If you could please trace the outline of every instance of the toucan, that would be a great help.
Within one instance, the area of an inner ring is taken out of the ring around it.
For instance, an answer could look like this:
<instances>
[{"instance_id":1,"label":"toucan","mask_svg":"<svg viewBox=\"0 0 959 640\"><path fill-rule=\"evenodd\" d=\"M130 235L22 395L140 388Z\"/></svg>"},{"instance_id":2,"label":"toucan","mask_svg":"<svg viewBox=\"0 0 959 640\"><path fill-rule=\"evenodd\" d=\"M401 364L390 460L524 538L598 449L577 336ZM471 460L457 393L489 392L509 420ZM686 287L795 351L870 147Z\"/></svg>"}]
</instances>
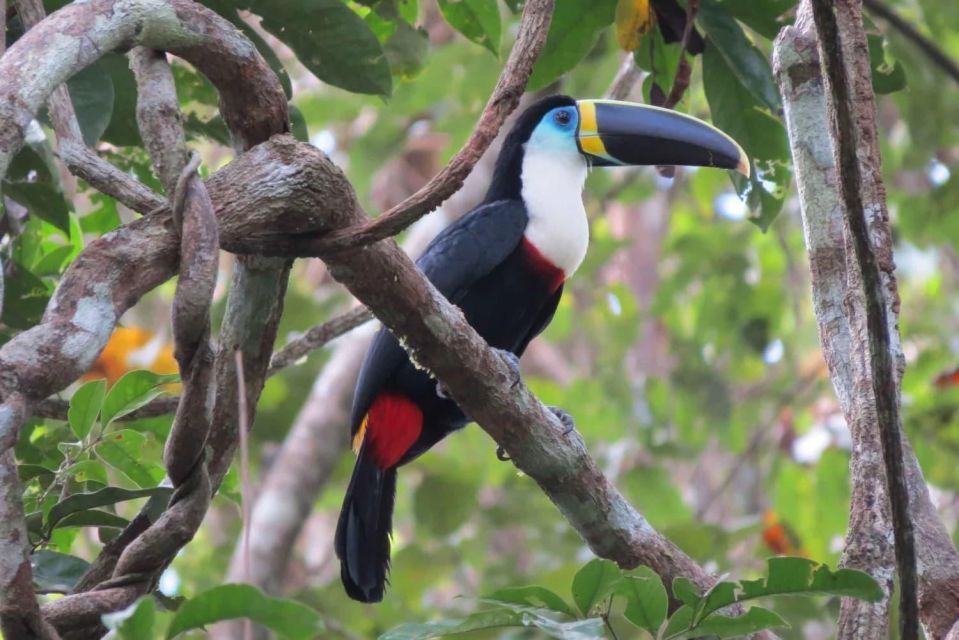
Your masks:
<instances>
[{"instance_id":1,"label":"toucan","mask_svg":"<svg viewBox=\"0 0 959 640\"><path fill-rule=\"evenodd\" d=\"M493 347L509 355L515 365L531 340L548 326L562 296L564 284L586 256L589 229L581 192L590 166L652 165L682 165L727 168L749 175L749 161L740 146L725 133L694 117L652 106L607 100L578 100L558 94L541 99L518 116L498 155L491 184L482 203L440 233L417 261L417 266L447 300L460 307L470 325ZM339 517L334 544L346 593L360 602L379 602L383 598L390 560L390 537L398 467L415 459L453 431L463 428L470 420L429 373L413 363L392 333L383 327L375 337L362 364L354 396L351 420L352 443L357 458Z\"/></svg>"}]
</instances>

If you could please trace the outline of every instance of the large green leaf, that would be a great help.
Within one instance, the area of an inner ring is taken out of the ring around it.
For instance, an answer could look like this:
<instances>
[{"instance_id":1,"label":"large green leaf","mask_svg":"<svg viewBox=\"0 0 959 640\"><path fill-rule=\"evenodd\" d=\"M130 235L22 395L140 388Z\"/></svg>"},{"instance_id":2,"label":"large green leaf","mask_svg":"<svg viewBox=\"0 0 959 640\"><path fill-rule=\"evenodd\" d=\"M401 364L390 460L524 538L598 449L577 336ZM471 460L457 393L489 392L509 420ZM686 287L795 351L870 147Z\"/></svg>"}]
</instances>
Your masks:
<instances>
[{"instance_id":1,"label":"large green leaf","mask_svg":"<svg viewBox=\"0 0 959 640\"><path fill-rule=\"evenodd\" d=\"M111 638L115 637L124 640L139 640L162 637L163 631L168 625L172 614L157 609L154 597L149 595L141 598L122 611L102 615L103 625L114 632L115 636L111 634Z\"/></svg>"},{"instance_id":2,"label":"large green leaf","mask_svg":"<svg viewBox=\"0 0 959 640\"><path fill-rule=\"evenodd\" d=\"M765 231L781 209L791 177L789 148L785 129L781 121L760 103L739 81L728 65L724 57L713 47L707 47L703 55L703 74L705 91L714 124L738 141L752 161L754 171L749 180L734 178L741 196L746 197L754 215L749 219Z\"/></svg>"},{"instance_id":3,"label":"large green leaf","mask_svg":"<svg viewBox=\"0 0 959 640\"><path fill-rule=\"evenodd\" d=\"M423 624L404 624L380 636L378 640L426 640L457 635L475 631L508 627L534 627L544 633L549 637L564 640L598 640L604 638L604 622L599 618L567 621L554 619L555 611L515 605L510 607L477 612L464 619L445 620Z\"/></svg>"},{"instance_id":4,"label":"large green leaf","mask_svg":"<svg viewBox=\"0 0 959 640\"><path fill-rule=\"evenodd\" d=\"M735 19L725 10L718 0L702 0L699 11L698 18L710 41L711 48L718 50L737 81L770 110L777 112L780 107L780 98L769 62L764 54L752 44Z\"/></svg>"},{"instance_id":5,"label":"large green leaf","mask_svg":"<svg viewBox=\"0 0 959 640\"><path fill-rule=\"evenodd\" d=\"M2 322L11 327L19 329L27 329L37 324L40 320L50 298L50 290L44 282L26 269L15 262L7 262L4 266L8 271L4 276L3 307Z\"/></svg>"},{"instance_id":6,"label":"large green leaf","mask_svg":"<svg viewBox=\"0 0 959 640\"><path fill-rule=\"evenodd\" d=\"M104 428L113 420L133 412L151 401L164 392L162 385L173 383L179 380L179 376L159 374L144 370L136 370L127 373L111 388L103 403L101 419Z\"/></svg>"},{"instance_id":7,"label":"large green leaf","mask_svg":"<svg viewBox=\"0 0 959 640\"><path fill-rule=\"evenodd\" d=\"M615 588L615 593L625 599L626 605L624 612L624 617L635 625L647 631L654 636L666 617L668 606L668 595L660 577L647 567L642 567L624 576Z\"/></svg>"},{"instance_id":8,"label":"large green leaf","mask_svg":"<svg viewBox=\"0 0 959 640\"><path fill-rule=\"evenodd\" d=\"M70 207L61 190L52 154L46 142L24 145L13 159L3 180L2 188L3 194L24 206L33 214L55 226L69 236L69 215Z\"/></svg>"},{"instance_id":9,"label":"large green leaf","mask_svg":"<svg viewBox=\"0 0 959 640\"><path fill-rule=\"evenodd\" d=\"M108 487L91 493L79 493L68 496L56 504L51 508L47 517L48 528L53 529L58 522L70 514L143 497L160 496L168 497L172 493L172 489L167 487L158 487L132 490L116 487Z\"/></svg>"},{"instance_id":10,"label":"large green leaf","mask_svg":"<svg viewBox=\"0 0 959 640\"><path fill-rule=\"evenodd\" d=\"M796 6L795 0L764 0L760 2L753 0L720 0L720 7L741 22L770 40L774 39L783 26L792 22L792 18L788 16L788 12Z\"/></svg>"},{"instance_id":11,"label":"large green leaf","mask_svg":"<svg viewBox=\"0 0 959 640\"><path fill-rule=\"evenodd\" d=\"M424 64L429 51L429 39L428 34L423 28L415 28L403 20L397 20L394 31L384 43L384 50L393 74L405 79L411 79L420 71Z\"/></svg>"},{"instance_id":12,"label":"large green leaf","mask_svg":"<svg viewBox=\"0 0 959 640\"><path fill-rule=\"evenodd\" d=\"M107 511L92 509L85 511L81 511L70 514L60 520L57 524L56 528L79 527L106 527L123 528L129 523L127 519Z\"/></svg>"},{"instance_id":13,"label":"large green leaf","mask_svg":"<svg viewBox=\"0 0 959 640\"><path fill-rule=\"evenodd\" d=\"M684 605L672 615L663 636L667 640L682 640L696 638L732 638L747 637L764 629L788 627L788 623L779 615L767 609L760 607L753 607L746 611L743 615L734 617L715 614L703 620L690 630L691 618L692 613L689 607Z\"/></svg>"},{"instance_id":14,"label":"large green leaf","mask_svg":"<svg viewBox=\"0 0 959 640\"><path fill-rule=\"evenodd\" d=\"M113 86L113 103L112 114L108 126L101 136L103 140L118 146L138 146L142 143L136 118L137 90L135 77L129 66L127 57L110 51L99 60L99 65L108 74Z\"/></svg>"},{"instance_id":15,"label":"large green leaf","mask_svg":"<svg viewBox=\"0 0 959 640\"><path fill-rule=\"evenodd\" d=\"M590 561L577 572L573 580L571 589L573 599L584 616L588 616L593 607L605 600L621 577L621 573L618 567L611 561L597 558Z\"/></svg>"},{"instance_id":16,"label":"large green leaf","mask_svg":"<svg viewBox=\"0 0 959 640\"><path fill-rule=\"evenodd\" d=\"M250 585L227 584L202 592L181 605L170 624L165 638L170 639L183 632L200 628L219 621L241 618L247 618L276 632L283 638L311 640L319 635L323 628L319 613L302 603L268 596Z\"/></svg>"},{"instance_id":17,"label":"large green leaf","mask_svg":"<svg viewBox=\"0 0 959 640\"><path fill-rule=\"evenodd\" d=\"M390 95L392 88L390 70L380 42L361 18L340 0L306 0L278 3L267 0L238 0L234 3L238 8L249 9L261 16L264 28L291 48L306 68L318 78L330 84L356 93Z\"/></svg>"},{"instance_id":18,"label":"large green leaf","mask_svg":"<svg viewBox=\"0 0 959 640\"><path fill-rule=\"evenodd\" d=\"M105 462L115 469L121 472L137 485L142 488L154 487L164 476L163 470L156 465L142 461L142 454L147 440L147 436L131 429L123 429L106 433L94 448L97 455Z\"/></svg>"},{"instance_id":19,"label":"large green leaf","mask_svg":"<svg viewBox=\"0 0 959 640\"><path fill-rule=\"evenodd\" d=\"M84 142L89 146L94 146L106 130L110 122L114 106L114 87L108 68L98 61L82 70L69 79L67 84L75 109Z\"/></svg>"},{"instance_id":20,"label":"large green leaf","mask_svg":"<svg viewBox=\"0 0 959 640\"><path fill-rule=\"evenodd\" d=\"M536 607L544 607L575 618L574 612L560 596L544 587L532 585L520 587L510 587L498 590L483 600L489 602L515 604Z\"/></svg>"},{"instance_id":21,"label":"large green leaf","mask_svg":"<svg viewBox=\"0 0 959 640\"><path fill-rule=\"evenodd\" d=\"M496 56L499 52L501 25L497 0L437 0L440 10L447 22L468 39L485 47Z\"/></svg>"},{"instance_id":22,"label":"large green leaf","mask_svg":"<svg viewBox=\"0 0 959 640\"><path fill-rule=\"evenodd\" d=\"M613 22L615 13L616 0L564 0L557 2L545 45L534 67L527 89L531 91L541 89L575 67L596 43L599 33Z\"/></svg>"},{"instance_id":23,"label":"large green leaf","mask_svg":"<svg viewBox=\"0 0 959 640\"><path fill-rule=\"evenodd\" d=\"M66 593L71 590L79 579L89 567L89 562L74 556L43 549L31 553L30 558L34 584L37 589L48 592Z\"/></svg>"},{"instance_id":24,"label":"large green leaf","mask_svg":"<svg viewBox=\"0 0 959 640\"><path fill-rule=\"evenodd\" d=\"M71 397L68 412L68 420L71 428L79 440L83 441L89 433L99 413L105 397L106 382L103 378L83 384Z\"/></svg>"}]
</instances>

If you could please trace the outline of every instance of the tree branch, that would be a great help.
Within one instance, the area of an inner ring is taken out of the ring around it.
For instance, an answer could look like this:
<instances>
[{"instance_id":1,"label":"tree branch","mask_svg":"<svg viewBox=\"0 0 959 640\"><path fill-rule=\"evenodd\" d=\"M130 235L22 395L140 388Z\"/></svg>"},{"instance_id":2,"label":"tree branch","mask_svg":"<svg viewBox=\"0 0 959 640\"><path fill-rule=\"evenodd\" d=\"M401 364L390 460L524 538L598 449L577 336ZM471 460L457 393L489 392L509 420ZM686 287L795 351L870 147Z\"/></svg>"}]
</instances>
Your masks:
<instances>
[{"instance_id":1,"label":"tree branch","mask_svg":"<svg viewBox=\"0 0 959 640\"><path fill-rule=\"evenodd\" d=\"M818 34L823 67L831 94L830 117L843 208L864 290L871 380L885 467L888 494L890 499L900 590L900 632L903 640L915 640L919 633L915 540L909 512L909 499L904 470L899 409L898 382L891 350L890 328L878 259L873 250L864 206L857 148L863 143L859 132L866 118L875 128L875 113L863 113L861 98L866 98L874 111L872 91L859 90L857 106L851 104L853 90L847 78L847 64L851 71L869 70L868 54L863 61L852 57L846 63L841 37L847 40L846 51L868 52L864 31L846 31L842 37L831 1L813 0L813 14ZM847 2L846 13L861 11L855 2ZM878 149L870 149L874 153L878 158ZM853 109L858 111L854 118Z\"/></svg>"},{"instance_id":2,"label":"tree branch","mask_svg":"<svg viewBox=\"0 0 959 640\"><path fill-rule=\"evenodd\" d=\"M271 376L296 362L310 353L322 347L334 339L364 324L373 318L372 313L364 307L358 307L312 327L272 355L267 375Z\"/></svg>"},{"instance_id":3,"label":"tree branch","mask_svg":"<svg viewBox=\"0 0 959 640\"><path fill-rule=\"evenodd\" d=\"M863 0L863 5L871 12L887 21L894 28L926 54L929 59L955 81L959 84L959 64L951 58L932 40L921 33L910 23L899 15L895 11L880 0Z\"/></svg>"},{"instance_id":4,"label":"tree branch","mask_svg":"<svg viewBox=\"0 0 959 640\"><path fill-rule=\"evenodd\" d=\"M876 417L868 355L868 334L858 273L846 231L830 139L822 136L822 123L829 119L809 1L802 3L795 26L782 29L774 47L774 68L780 87L798 185L805 239L811 267L813 300L823 351L836 393L853 437L850 476L853 488L843 565L869 571L882 585L888 596L891 591L895 566L889 535L891 525ZM942 638L959 614L959 556L932 503L917 460L906 442L904 459L911 517L916 526L922 619L930 638ZM870 218L871 235L889 258L882 273L891 352L895 355L897 381L901 374L902 358L898 343L898 299L892 267L888 221L884 215L874 214ZM844 598L840 620L840 637L887 637L888 600L874 604ZM882 211L881 185L864 182L867 211ZM866 155L868 169L860 175L872 182L878 178L878 156ZM874 137L875 127L864 131Z\"/></svg>"}]
</instances>

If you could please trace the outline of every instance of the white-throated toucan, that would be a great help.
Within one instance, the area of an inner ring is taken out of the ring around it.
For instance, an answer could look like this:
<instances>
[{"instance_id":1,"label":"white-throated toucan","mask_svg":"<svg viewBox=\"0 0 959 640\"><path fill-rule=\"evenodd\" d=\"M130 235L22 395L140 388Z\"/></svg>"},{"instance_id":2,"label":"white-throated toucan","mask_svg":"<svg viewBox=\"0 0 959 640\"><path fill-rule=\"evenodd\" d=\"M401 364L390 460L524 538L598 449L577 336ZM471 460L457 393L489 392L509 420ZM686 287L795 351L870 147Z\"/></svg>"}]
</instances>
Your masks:
<instances>
[{"instance_id":1,"label":"white-throated toucan","mask_svg":"<svg viewBox=\"0 0 959 640\"><path fill-rule=\"evenodd\" d=\"M587 250L588 225L581 194L589 166L640 165L682 165L727 168L749 175L749 162L739 145L723 132L693 117L657 107L604 100L575 100L564 95L541 99L521 114L503 143L488 192L482 204L439 234L416 264L450 302L460 307L471 326L493 347L520 356L531 340L549 324L562 294L564 281L578 268ZM420 455L450 433L465 426L469 420L426 371L413 365L395 337L385 328L378 333L368 351L358 379L351 419L353 446L358 456L341 511L335 537L335 550L341 562L341 578L349 596L364 603L382 600L389 564L391 527L397 468Z\"/></svg>"}]
</instances>

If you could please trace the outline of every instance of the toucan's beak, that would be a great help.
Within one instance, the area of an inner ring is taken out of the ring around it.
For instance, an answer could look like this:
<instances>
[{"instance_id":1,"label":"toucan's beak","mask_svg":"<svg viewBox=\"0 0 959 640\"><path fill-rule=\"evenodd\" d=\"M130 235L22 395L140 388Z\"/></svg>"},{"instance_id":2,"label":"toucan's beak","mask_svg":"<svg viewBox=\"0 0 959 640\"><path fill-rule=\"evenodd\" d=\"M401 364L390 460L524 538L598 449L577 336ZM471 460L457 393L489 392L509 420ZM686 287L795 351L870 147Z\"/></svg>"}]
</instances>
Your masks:
<instances>
[{"instance_id":1,"label":"toucan's beak","mask_svg":"<svg viewBox=\"0 0 959 640\"><path fill-rule=\"evenodd\" d=\"M590 158L594 166L643 165L678 165L715 167L735 170L749 178L751 163L742 148L729 136L718 129L696 118L671 110L647 105L607 100L579 100L577 104L579 115L578 143L581 151Z\"/></svg>"}]
</instances>

